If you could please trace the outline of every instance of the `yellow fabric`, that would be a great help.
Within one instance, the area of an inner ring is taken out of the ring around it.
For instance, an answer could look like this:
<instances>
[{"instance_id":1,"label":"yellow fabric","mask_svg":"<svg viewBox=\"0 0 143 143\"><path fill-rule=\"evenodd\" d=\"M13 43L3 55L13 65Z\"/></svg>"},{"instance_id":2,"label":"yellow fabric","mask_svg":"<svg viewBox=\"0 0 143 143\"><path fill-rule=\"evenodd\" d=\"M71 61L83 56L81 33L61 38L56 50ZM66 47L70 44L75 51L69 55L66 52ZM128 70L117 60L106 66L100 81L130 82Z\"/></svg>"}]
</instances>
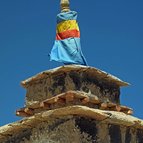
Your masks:
<instances>
[{"instance_id":1,"label":"yellow fabric","mask_svg":"<svg viewBox=\"0 0 143 143\"><path fill-rule=\"evenodd\" d=\"M61 33L68 30L78 30L79 32L79 28L77 23L76 20L68 20L66 21L60 22L57 26L57 33Z\"/></svg>"}]
</instances>

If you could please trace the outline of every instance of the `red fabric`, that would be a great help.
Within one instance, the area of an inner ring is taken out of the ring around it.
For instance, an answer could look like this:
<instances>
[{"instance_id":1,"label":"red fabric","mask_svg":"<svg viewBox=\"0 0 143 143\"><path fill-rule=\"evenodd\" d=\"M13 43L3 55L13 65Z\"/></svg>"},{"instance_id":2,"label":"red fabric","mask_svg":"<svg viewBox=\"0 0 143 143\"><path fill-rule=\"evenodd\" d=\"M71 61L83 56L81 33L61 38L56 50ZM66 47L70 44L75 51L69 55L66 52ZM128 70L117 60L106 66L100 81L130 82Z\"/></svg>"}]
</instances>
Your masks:
<instances>
[{"instance_id":1,"label":"red fabric","mask_svg":"<svg viewBox=\"0 0 143 143\"><path fill-rule=\"evenodd\" d=\"M77 30L67 30L69 31L65 31L61 33L57 33L56 36L56 40L61 40L66 39L72 37L74 37L79 38L80 36L80 32Z\"/></svg>"}]
</instances>

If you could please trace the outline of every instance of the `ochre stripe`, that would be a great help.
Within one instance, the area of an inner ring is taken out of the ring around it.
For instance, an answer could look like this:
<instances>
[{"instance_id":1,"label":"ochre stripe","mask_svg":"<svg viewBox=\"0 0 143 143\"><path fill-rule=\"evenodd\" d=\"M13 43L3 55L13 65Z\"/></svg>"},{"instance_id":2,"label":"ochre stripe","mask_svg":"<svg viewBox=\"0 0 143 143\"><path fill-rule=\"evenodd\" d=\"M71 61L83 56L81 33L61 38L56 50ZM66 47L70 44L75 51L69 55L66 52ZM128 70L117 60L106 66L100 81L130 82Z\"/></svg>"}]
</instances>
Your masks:
<instances>
[{"instance_id":1,"label":"ochre stripe","mask_svg":"<svg viewBox=\"0 0 143 143\"><path fill-rule=\"evenodd\" d=\"M76 20L66 20L68 21L59 22L61 23L57 24L57 33L59 33L69 30L74 30L75 29L79 31L79 28L77 23Z\"/></svg>"},{"instance_id":2,"label":"ochre stripe","mask_svg":"<svg viewBox=\"0 0 143 143\"><path fill-rule=\"evenodd\" d=\"M65 31L61 33L57 33L56 36L56 40L61 40L72 37L76 37L79 38L80 36L80 32L77 30L67 30L69 31Z\"/></svg>"}]
</instances>

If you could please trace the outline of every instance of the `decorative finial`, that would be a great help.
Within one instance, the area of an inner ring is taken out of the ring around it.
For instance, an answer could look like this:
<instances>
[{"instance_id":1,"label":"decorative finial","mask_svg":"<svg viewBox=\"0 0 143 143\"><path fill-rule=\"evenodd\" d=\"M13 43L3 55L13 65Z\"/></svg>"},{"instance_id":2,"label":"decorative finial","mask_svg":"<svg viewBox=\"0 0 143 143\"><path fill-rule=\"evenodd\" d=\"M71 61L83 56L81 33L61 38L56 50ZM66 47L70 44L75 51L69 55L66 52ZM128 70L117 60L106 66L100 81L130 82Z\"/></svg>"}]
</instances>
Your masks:
<instances>
[{"instance_id":1,"label":"decorative finial","mask_svg":"<svg viewBox=\"0 0 143 143\"><path fill-rule=\"evenodd\" d=\"M70 6L69 8L70 3L69 0L61 0L61 4L60 2L61 7L61 11L64 12L70 11Z\"/></svg>"}]
</instances>

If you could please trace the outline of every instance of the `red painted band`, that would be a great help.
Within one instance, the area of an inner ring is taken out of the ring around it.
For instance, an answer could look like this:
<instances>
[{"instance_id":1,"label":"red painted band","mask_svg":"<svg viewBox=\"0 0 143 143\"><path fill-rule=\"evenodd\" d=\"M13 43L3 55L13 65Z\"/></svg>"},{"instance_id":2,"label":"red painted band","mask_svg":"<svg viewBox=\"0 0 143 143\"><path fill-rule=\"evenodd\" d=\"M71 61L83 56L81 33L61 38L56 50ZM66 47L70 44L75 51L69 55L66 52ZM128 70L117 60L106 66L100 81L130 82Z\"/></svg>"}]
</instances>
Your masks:
<instances>
[{"instance_id":1,"label":"red painted band","mask_svg":"<svg viewBox=\"0 0 143 143\"><path fill-rule=\"evenodd\" d=\"M79 39L80 35L80 32L77 30L67 30L69 31L65 31L61 33L57 33L56 36L56 40L61 40L66 39L72 37L78 37Z\"/></svg>"}]
</instances>

